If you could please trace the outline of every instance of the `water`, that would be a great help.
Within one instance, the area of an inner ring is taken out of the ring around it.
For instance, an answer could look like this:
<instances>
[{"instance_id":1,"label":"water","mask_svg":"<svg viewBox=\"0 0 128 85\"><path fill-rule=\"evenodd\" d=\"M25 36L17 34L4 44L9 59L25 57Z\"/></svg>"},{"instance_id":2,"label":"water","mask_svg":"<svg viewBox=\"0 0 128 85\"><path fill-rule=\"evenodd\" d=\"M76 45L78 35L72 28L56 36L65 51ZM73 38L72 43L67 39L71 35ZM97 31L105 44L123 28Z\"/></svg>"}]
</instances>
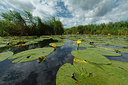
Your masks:
<instances>
[{"instance_id":1,"label":"water","mask_svg":"<svg viewBox=\"0 0 128 85\"><path fill-rule=\"evenodd\" d=\"M117 61L128 62L128 54L123 53L119 53L123 56L105 56L110 60L116 60Z\"/></svg>"},{"instance_id":2,"label":"water","mask_svg":"<svg viewBox=\"0 0 128 85\"><path fill-rule=\"evenodd\" d=\"M68 63L73 63L73 58L75 57L71 55L71 51L73 50L77 50L77 48L78 47L70 45L72 44L72 40L67 40L64 42L64 46L58 48L50 54L51 55L46 56L46 61L41 63L38 63L37 60L23 63L19 63L13 64L11 62L12 60L5 59L7 60L0 62L0 85L56 85L56 74L58 70L63 64ZM9 49L7 49L4 51L10 50L14 52L15 53L17 53L25 50L37 48L49 45L47 44L51 42L44 43L40 42L41 43L26 46L20 47L13 47ZM120 53L123 55L120 57L114 57L106 56L108 59L113 60L117 60L121 61L128 62L128 54ZM82 49L86 49L84 48L80 48L80 50Z\"/></svg>"},{"instance_id":3,"label":"water","mask_svg":"<svg viewBox=\"0 0 128 85\"><path fill-rule=\"evenodd\" d=\"M71 51L74 50L78 49L74 46L71 46L72 41L70 39L68 42L64 42L65 45L60 48L57 48L54 52L53 51L50 55L46 56L46 62L38 63L36 60L34 61L27 62L23 63L19 63L13 64L12 65L11 60L6 59L5 61L0 62L0 85L55 85L56 83L56 74L58 70L60 67L61 66L65 63L73 63L73 58L75 58L71 55ZM26 50L26 48L29 49L35 48L38 45L34 46L19 47L11 49L12 50L16 53L20 52L21 51ZM21 50L20 49L22 48L25 48Z\"/></svg>"}]
</instances>

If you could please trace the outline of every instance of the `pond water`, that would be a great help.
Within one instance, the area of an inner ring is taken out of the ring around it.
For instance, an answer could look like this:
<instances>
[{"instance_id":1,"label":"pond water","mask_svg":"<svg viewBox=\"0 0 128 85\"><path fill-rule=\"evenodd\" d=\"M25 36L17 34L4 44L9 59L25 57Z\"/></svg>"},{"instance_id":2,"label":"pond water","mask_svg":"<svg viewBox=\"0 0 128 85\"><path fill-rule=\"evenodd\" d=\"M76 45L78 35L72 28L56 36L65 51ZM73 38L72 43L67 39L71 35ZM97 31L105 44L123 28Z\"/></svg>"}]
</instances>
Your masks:
<instances>
[{"instance_id":1,"label":"pond water","mask_svg":"<svg viewBox=\"0 0 128 85\"><path fill-rule=\"evenodd\" d=\"M71 51L73 50L77 50L77 48L76 46L72 46L72 40L67 40L64 42L64 46L58 48L50 54L51 55L46 56L46 61L41 63L39 63L35 60L36 61L32 61L23 63L18 63L12 64L11 62L12 60L5 59L7 60L0 62L0 85L55 85L56 83L56 74L59 68L65 63L73 63L73 58L75 57L71 55ZM5 49L5 51L10 50L11 50L15 53L19 53L18 52L30 49L46 46L48 46L48 44L45 44L40 42L40 43L27 46L11 48L9 49ZM128 62L128 58L126 58L128 55L128 54L123 54L123 52L121 57L111 57L107 56L108 59L113 60L119 60L123 61ZM85 48L81 47L80 50Z\"/></svg>"},{"instance_id":2,"label":"pond water","mask_svg":"<svg viewBox=\"0 0 128 85\"><path fill-rule=\"evenodd\" d=\"M41 63L38 63L36 60L34 61L29 62L21 63L12 64L11 62L12 60L5 59L7 60L0 62L0 85L55 85L56 83L56 74L61 65L63 65L65 63L72 63L74 58L71 54L71 51L77 49L77 47L71 45L72 41L70 39L68 42L64 42L64 46L58 48L50 54L51 55L46 56L46 61ZM31 49L38 47L43 47L44 44L40 43L37 44L28 46L27 46L12 48L11 48L7 50L11 50L15 53L19 53L18 52L26 50Z\"/></svg>"}]
</instances>

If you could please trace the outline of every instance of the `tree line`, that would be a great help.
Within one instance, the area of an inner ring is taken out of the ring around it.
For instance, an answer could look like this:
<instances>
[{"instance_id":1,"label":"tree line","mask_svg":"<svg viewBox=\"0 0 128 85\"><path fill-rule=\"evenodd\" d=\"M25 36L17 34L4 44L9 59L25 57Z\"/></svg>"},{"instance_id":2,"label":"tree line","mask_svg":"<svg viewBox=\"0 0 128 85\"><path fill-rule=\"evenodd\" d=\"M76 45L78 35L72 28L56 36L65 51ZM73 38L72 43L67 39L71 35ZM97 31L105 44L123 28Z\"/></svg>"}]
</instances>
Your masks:
<instances>
[{"instance_id":1,"label":"tree line","mask_svg":"<svg viewBox=\"0 0 128 85\"><path fill-rule=\"evenodd\" d=\"M21 12L20 13L16 11L12 11L10 10L9 12L3 13L1 14L0 25L0 36L31 36L35 35L39 36L44 35L62 35L64 31L63 25L60 20L58 20L54 17L48 19L44 21L39 17L38 16L34 17L29 11L25 11Z\"/></svg>"},{"instance_id":2,"label":"tree line","mask_svg":"<svg viewBox=\"0 0 128 85\"><path fill-rule=\"evenodd\" d=\"M74 27L70 27L72 28L65 29L65 34L78 34L76 33L83 34L101 34L105 35L109 34L116 35L128 35L128 21L119 21L121 22L117 22L113 23L111 22L107 24L103 23L98 25L94 24L86 25L81 25Z\"/></svg>"}]
</instances>

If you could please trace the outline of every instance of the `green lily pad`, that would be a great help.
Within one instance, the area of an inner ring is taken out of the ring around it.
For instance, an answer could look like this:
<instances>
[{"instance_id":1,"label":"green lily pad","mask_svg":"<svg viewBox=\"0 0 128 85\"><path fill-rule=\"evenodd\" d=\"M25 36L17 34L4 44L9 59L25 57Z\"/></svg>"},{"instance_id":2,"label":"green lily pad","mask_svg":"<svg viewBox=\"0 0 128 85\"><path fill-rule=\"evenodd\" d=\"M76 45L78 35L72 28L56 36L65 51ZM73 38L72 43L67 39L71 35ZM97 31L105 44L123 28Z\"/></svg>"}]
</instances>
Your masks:
<instances>
[{"instance_id":1,"label":"green lily pad","mask_svg":"<svg viewBox=\"0 0 128 85\"><path fill-rule=\"evenodd\" d=\"M115 48L113 47L114 48L110 47L106 47L96 46L98 48L105 49L103 50L115 51ZM118 50L123 53L128 53L128 49L126 48L116 48L116 50Z\"/></svg>"},{"instance_id":2,"label":"green lily pad","mask_svg":"<svg viewBox=\"0 0 128 85\"><path fill-rule=\"evenodd\" d=\"M37 42L42 41L46 39L51 39L49 37L47 38L39 38L32 40L30 40L24 44L30 44L39 43Z\"/></svg>"},{"instance_id":3,"label":"green lily pad","mask_svg":"<svg viewBox=\"0 0 128 85\"><path fill-rule=\"evenodd\" d=\"M109 74L114 76L119 79L120 83L119 85L127 85L128 83L128 79L127 81L128 77L128 71L125 70L119 67L117 67L110 65L104 65L100 67L102 67L102 69L103 69Z\"/></svg>"},{"instance_id":4,"label":"green lily pad","mask_svg":"<svg viewBox=\"0 0 128 85\"><path fill-rule=\"evenodd\" d=\"M123 69L123 70L128 72L128 63L127 62L123 62L117 61L112 60L111 63L112 61L112 66L117 67L121 69Z\"/></svg>"},{"instance_id":5,"label":"green lily pad","mask_svg":"<svg viewBox=\"0 0 128 85\"><path fill-rule=\"evenodd\" d=\"M6 44L1 44L0 47L1 48L6 46Z\"/></svg>"},{"instance_id":6,"label":"green lily pad","mask_svg":"<svg viewBox=\"0 0 128 85\"><path fill-rule=\"evenodd\" d=\"M13 52L10 51L6 52L0 53L0 62L8 58L9 56L10 58L13 54Z\"/></svg>"},{"instance_id":7,"label":"green lily pad","mask_svg":"<svg viewBox=\"0 0 128 85\"><path fill-rule=\"evenodd\" d=\"M128 49L124 48L120 48L122 49L117 49L120 51L124 53L127 53L128 55Z\"/></svg>"},{"instance_id":8,"label":"green lily pad","mask_svg":"<svg viewBox=\"0 0 128 85\"><path fill-rule=\"evenodd\" d=\"M95 46L89 44L85 44L81 43L82 44L79 44L79 48L80 47L92 48ZM75 43L71 45L77 46L78 46L78 45L78 44Z\"/></svg>"},{"instance_id":9,"label":"green lily pad","mask_svg":"<svg viewBox=\"0 0 128 85\"><path fill-rule=\"evenodd\" d=\"M101 54L107 56L120 56L122 55L113 51L108 50L100 48L88 48L87 50L88 52L91 51Z\"/></svg>"},{"instance_id":10,"label":"green lily pad","mask_svg":"<svg viewBox=\"0 0 128 85\"><path fill-rule=\"evenodd\" d=\"M48 45L52 46L52 44L56 44L57 47L60 47L64 45L64 43L63 42L59 42L57 43L51 43Z\"/></svg>"},{"instance_id":11,"label":"green lily pad","mask_svg":"<svg viewBox=\"0 0 128 85\"><path fill-rule=\"evenodd\" d=\"M100 54L94 51L90 51L90 47L88 51L88 49L84 50L80 50L74 51L71 52L73 56L76 56L74 57L81 60L85 60L93 63L102 64L111 64L111 63L107 58Z\"/></svg>"},{"instance_id":12,"label":"green lily pad","mask_svg":"<svg viewBox=\"0 0 128 85\"><path fill-rule=\"evenodd\" d=\"M32 61L38 59L39 56L46 56L50 54L54 49L50 47L43 47L45 48L41 48L33 49L21 52L16 54L11 57L8 58L10 59L12 59L17 58L11 62L14 63L20 62L18 63ZM28 57L30 58L27 58Z\"/></svg>"},{"instance_id":13,"label":"green lily pad","mask_svg":"<svg viewBox=\"0 0 128 85\"><path fill-rule=\"evenodd\" d=\"M56 84L57 85L120 85L120 83L116 77L106 73L105 71L100 68L99 68L92 64L86 63L88 64L75 62L74 61L73 65L69 64L70 63L65 64L62 66L61 67L57 73Z\"/></svg>"}]
</instances>

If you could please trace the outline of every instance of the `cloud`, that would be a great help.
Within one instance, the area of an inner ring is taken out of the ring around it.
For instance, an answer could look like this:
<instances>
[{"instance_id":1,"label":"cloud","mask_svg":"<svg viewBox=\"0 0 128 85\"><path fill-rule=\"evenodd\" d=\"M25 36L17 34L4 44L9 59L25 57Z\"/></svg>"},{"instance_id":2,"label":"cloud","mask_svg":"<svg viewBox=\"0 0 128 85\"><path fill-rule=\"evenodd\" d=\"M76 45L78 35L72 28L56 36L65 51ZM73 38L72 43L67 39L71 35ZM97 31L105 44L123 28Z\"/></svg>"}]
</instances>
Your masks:
<instances>
[{"instance_id":1,"label":"cloud","mask_svg":"<svg viewBox=\"0 0 128 85\"><path fill-rule=\"evenodd\" d=\"M128 9L127 11L128 5L127 6L128 0L1 0L0 3L0 8L1 12L6 11L4 10L8 11L8 9L17 10L26 10L31 12L34 16L38 16L42 18L43 19L45 19L49 17L54 16L60 19L64 25L65 29L66 28L74 26L90 24L98 24L103 23L114 22L123 20L127 20L128 18L127 13L128 15Z\"/></svg>"},{"instance_id":2,"label":"cloud","mask_svg":"<svg viewBox=\"0 0 128 85\"><path fill-rule=\"evenodd\" d=\"M7 0L8 4L9 2L11 6L12 5L14 7L19 9L31 11L31 10L35 9L35 8L31 2L32 1L26 0Z\"/></svg>"}]
</instances>

